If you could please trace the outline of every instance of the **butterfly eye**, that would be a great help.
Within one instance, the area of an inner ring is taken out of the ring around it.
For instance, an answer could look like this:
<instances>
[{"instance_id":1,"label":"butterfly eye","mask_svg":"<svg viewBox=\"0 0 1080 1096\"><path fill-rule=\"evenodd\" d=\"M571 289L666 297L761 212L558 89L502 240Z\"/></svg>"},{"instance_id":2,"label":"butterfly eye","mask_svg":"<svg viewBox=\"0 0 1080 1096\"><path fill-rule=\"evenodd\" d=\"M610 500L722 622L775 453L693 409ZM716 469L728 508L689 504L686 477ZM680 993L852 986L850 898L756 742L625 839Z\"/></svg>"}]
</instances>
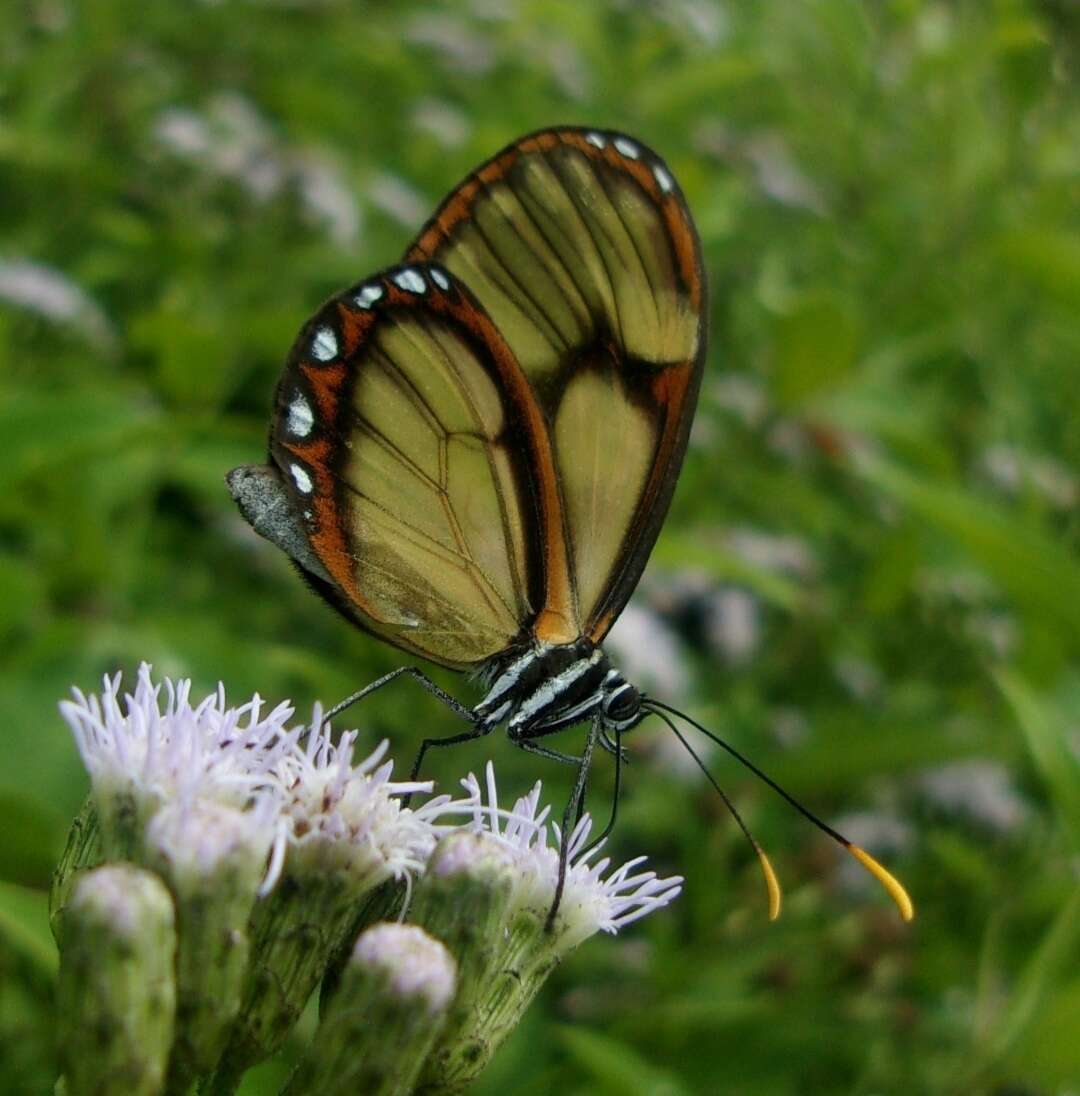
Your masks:
<instances>
[{"instance_id":1,"label":"butterfly eye","mask_svg":"<svg viewBox=\"0 0 1080 1096\"><path fill-rule=\"evenodd\" d=\"M632 685L622 680L605 698L603 709L604 715L608 722L621 730L636 722L642 711L640 692Z\"/></svg>"}]
</instances>

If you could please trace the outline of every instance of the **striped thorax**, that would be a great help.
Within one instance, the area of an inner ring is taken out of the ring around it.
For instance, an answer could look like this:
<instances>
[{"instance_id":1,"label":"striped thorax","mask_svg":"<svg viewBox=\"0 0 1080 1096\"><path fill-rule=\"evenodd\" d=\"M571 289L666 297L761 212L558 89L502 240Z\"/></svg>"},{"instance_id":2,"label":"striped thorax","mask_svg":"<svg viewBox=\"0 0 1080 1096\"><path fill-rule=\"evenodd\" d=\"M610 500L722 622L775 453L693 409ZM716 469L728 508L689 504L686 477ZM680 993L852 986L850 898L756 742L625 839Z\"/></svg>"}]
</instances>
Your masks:
<instances>
[{"instance_id":1,"label":"striped thorax","mask_svg":"<svg viewBox=\"0 0 1080 1096\"><path fill-rule=\"evenodd\" d=\"M502 660L496 665L488 693L473 711L479 726L488 731L503 723L512 739L535 738L596 717L606 729L619 732L631 729L643 716L640 692L610 665L605 652L583 636L573 643L556 645L537 643Z\"/></svg>"}]
</instances>

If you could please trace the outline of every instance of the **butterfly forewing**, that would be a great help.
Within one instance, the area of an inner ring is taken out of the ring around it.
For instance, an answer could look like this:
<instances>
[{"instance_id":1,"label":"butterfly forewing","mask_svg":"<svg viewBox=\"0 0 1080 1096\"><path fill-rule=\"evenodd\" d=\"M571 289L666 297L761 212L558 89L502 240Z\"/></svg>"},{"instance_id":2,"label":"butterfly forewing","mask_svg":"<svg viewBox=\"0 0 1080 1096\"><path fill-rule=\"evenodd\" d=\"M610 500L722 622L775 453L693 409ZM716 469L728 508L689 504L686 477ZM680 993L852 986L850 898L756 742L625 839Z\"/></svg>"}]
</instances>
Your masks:
<instances>
[{"instance_id":1,"label":"butterfly forewing","mask_svg":"<svg viewBox=\"0 0 1080 1096\"><path fill-rule=\"evenodd\" d=\"M448 197L408 252L409 259L435 259L467 282L518 360L542 408L551 440L568 570L564 576L549 575L545 607L552 610L535 628L540 638L565 641L559 630L567 614L573 618L563 630L601 640L635 587L665 514L683 456L705 353L704 278L698 242L686 205L670 171L654 153L630 138L610 132L564 128L524 137L477 170Z\"/></svg>"},{"instance_id":2,"label":"butterfly forewing","mask_svg":"<svg viewBox=\"0 0 1080 1096\"><path fill-rule=\"evenodd\" d=\"M295 346L279 389L270 451L305 522L309 543L336 586L334 601L367 628L395 644L447 665L461 667L477 664L510 646L545 596L543 554L545 541L535 500L552 463L538 409L514 357L470 294L445 271L418 263L392 269L332 299L305 328Z\"/></svg>"}]
</instances>

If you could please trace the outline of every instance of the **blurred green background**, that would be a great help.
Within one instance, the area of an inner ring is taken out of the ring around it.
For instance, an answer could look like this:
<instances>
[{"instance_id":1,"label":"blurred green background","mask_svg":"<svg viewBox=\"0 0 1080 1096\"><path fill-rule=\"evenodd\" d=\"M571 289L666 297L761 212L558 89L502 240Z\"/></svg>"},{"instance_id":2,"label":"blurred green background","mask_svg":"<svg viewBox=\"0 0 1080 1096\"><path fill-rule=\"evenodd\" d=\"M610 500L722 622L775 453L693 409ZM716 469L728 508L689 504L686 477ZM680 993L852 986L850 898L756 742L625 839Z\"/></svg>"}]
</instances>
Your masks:
<instances>
[{"instance_id":1,"label":"blurred green background","mask_svg":"<svg viewBox=\"0 0 1080 1096\"><path fill-rule=\"evenodd\" d=\"M720 2L716 0L511 0L378 4L17 0L0 6L0 544L0 1086L6 1094L51 1092L53 956L43 892L86 780L55 704L73 684L96 690L101 674L151 660L157 672L194 677L196 689L332 702L401 660L350 628L306 592L282 556L244 527L222 485L227 468L262 458L272 390L295 331L328 294L395 260L437 201L468 170L521 132L562 121L622 128L661 151L681 181L701 230L712 287L712 346L693 440L672 512L645 579L609 647L628 673L729 737L812 808L879 855L909 884L920 913L911 928L838 851L749 775L718 756L713 765L787 882L786 916L769 926L753 853L661 727L639 729L615 850L688 877L679 903L613 939L594 939L563 967L477 1090L488 1094L1064 1094L1080 1087L1080 235L1080 6L1070 0ZM390 735L403 766L422 735L452 727L438 705L403 682L354 714L365 735ZM561 795L564 775L491 739L439 760L444 786L494 755L507 795L541 776ZM253 1076L245 1093L274 1092L283 1061ZM439 675L461 698L476 699L467 680ZM594 803L610 789L610 767L599 767Z\"/></svg>"}]
</instances>

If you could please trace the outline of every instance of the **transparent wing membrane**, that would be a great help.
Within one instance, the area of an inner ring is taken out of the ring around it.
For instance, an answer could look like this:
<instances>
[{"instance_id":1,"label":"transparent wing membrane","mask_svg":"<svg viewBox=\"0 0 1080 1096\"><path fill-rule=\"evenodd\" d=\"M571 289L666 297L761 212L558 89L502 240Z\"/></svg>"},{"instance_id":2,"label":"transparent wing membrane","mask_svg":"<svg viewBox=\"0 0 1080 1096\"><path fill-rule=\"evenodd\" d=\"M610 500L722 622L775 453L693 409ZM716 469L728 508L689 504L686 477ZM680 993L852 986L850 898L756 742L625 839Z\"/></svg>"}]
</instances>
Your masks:
<instances>
[{"instance_id":1,"label":"transparent wing membrane","mask_svg":"<svg viewBox=\"0 0 1080 1096\"><path fill-rule=\"evenodd\" d=\"M347 609L384 638L447 665L475 664L508 647L534 611L529 586L535 528L530 445L513 388L503 375L517 365L465 291L440 270L417 264L385 273L333 299L304 330L279 389L271 452L305 519L312 548L339 588Z\"/></svg>"},{"instance_id":2,"label":"transparent wing membrane","mask_svg":"<svg viewBox=\"0 0 1080 1096\"><path fill-rule=\"evenodd\" d=\"M572 631L601 640L636 585L664 517L680 466L696 397L704 351L703 280L700 251L688 210L669 170L653 152L622 134L568 128L542 132L523 139L494 157L451 193L408 252L408 258L438 260L468 284L503 335L534 390L551 434L568 557Z\"/></svg>"}]
</instances>

